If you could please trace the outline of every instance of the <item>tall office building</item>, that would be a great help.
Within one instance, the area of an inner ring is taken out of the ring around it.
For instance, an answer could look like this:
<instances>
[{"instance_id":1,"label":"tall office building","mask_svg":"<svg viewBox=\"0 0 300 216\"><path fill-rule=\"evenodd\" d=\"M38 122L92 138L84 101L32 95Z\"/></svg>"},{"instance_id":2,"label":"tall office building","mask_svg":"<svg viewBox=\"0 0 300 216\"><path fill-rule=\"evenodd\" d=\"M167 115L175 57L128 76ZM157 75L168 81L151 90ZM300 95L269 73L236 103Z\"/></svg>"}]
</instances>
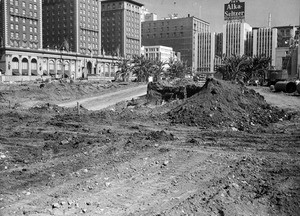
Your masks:
<instances>
[{"instance_id":1,"label":"tall office building","mask_svg":"<svg viewBox=\"0 0 300 216\"><path fill-rule=\"evenodd\" d=\"M232 21L225 24L224 23L223 30L224 35L223 40L223 54L225 54L228 56L234 55L238 55L242 56L242 55L246 54L246 49L247 33L252 31L252 30L251 26L243 21Z\"/></svg>"},{"instance_id":2,"label":"tall office building","mask_svg":"<svg viewBox=\"0 0 300 216\"><path fill-rule=\"evenodd\" d=\"M197 42L198 48L196 54L196 58L197 71L206 72L210 72L214 71L214 67L215 49L215 33L205 32L207 33L199 33Z\"/></svg>"},{"instance_id":3,"label":"tall office building","mask_svg":"<svg viewBox=\"0 0 300 216\"><path fill-rule=\"evenodd\" d=\"M215 36L215 55L219 57L222 57L223 53L222 51L223 49L223 33L216 33Z\"/></svg>"},{"instance_id":4,"label":"tall office building","mask_svg":"<svg viewBox=\"0 0 300 216\"><path fill-rule=\"evenodd\" d=\"M38 49L42 48L42 0L29 0L25 1L15 0L0 0L0 47L10 47L23 48Z\"/></svg>"},{"instance_id":5,"label":"tall office building","mask_svg":"<svg viewBox=\"0 0 300 216\"><path fill-rule=\"evenodd\" d=\"M253 36L253 42L252 40L253 49L252 47L253 52L253 56L257 56L264 55L271 58L271 66L275 66L276 53L277 43L277 30L278 29L274 28L273 29L268 27L269 28L253 28L252 34Z\"/></svg>"},{"instance_id":6,"label":"tall office building","mask_svg":"<svg viewBox=\"0 0 300 216\"><path fill-rule=\"evenodd\" d=\"M86 55L100 55L100 19L99 15L100 11L100 0L70 0L66 1L58 0L43 0L43 36L44 40L43 47L46 48L55 49L71 51Z\"/></svg>"},{"instance_id":7,"label":"tall office building","mask_svg":"<svg viewBox=\"0 0 300 216\"><path fill-rule=\"evenodd\" d=\"M153 46L160 45L165 46L172 47L175 52L181 52L181 61L187 61L188 66L192 67L194 70L198 70L202 67L198 58L202 56L200 52L204 55L209 54L203 50L207 46L203 44L200 40L200 38L209 37L204 35L200 36L201 33L206 33L210 31L210 26L208 22L202 20L192 16L189 16L184 18L177 18L152 21L147 21L142 23L142 46ZM204 43L209 41L205 40Z\"/></svg>"},{"instance_id":8,"label":"tall office building","mask_svg":"<svg viewBox=\"0 0 300 216\"><path fill-rule=\"evenodd\" d=\"M141 41L141 7L144 5L135 1L129 0L109 0L101 2L101 37L102 51L107 54L111 55L115 55L129 58L134 55L140 55Z\"/></svg>"}]
</instances>

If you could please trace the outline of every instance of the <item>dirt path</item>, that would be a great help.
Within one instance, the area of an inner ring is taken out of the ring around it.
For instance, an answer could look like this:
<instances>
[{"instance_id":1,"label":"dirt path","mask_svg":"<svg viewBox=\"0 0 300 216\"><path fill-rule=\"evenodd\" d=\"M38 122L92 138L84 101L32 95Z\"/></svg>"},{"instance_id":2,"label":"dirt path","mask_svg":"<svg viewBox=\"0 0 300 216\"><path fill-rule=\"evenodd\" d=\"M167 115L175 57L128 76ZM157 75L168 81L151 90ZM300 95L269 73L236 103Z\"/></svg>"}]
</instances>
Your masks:
<instances>
[{"instance_id":1,"label":"dirt path","mask_svg":"<svg viewBox=\"0 0 300 216\"><path fill-rule=\"evenodd\" d=\"M128 89L122 90L115 92L106 94L99 96L82 99L64 103L57 104L60 106L69 107L75 107L78 101L84 108L91 110L99 110L110 106L122 101L129 100L146 94L147 90L147 85L142 85L140 86L135 87Z\"/></svg>"},{"instance_id":2,"label":"dirt path","mask_svg":"<svg viewBox=\"0 0 300 216\"><path fill-rule=\"evenodd\" d=\"M250 87L253 89L257 92L261 94L270 105L276 106L282 109L286 109L291 110L300 111L300 95L289 95L282 92L278 93L272 92L267 88L255 87Z\"/></svg>"}]
</instances>

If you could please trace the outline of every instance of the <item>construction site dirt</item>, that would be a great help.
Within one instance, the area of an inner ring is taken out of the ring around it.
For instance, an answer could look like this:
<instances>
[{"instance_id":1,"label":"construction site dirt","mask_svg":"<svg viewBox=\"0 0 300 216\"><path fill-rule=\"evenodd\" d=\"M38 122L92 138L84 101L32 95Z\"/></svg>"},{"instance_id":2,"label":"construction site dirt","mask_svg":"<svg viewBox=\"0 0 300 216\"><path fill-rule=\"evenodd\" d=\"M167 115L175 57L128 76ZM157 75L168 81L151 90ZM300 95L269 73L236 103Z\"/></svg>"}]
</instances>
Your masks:
<instances>
[{"instance_id":1,"label":"construction site dirt","mask_svg":"<svg viewBox=\"0 0 300 216\"><path fill-rule=\"evenodd\" d=\"M68 83L64 82L37 84L0 85L0 216L92 215L217 215L300 215L300 96L296 94L275 93L264 87L246 87L236 84L212 79L207 81L202 88L192 87L194 95L186 94L182 96L170 95L168 102L162 99L163 90L158 93L157 87L147 90L151 97L143 96L136 99L121 102L102 110L92 111L83 106L79 107L62 107L57 104L82 98L106 94L138 86L138 83ZM175 88L179 92L185 88Z\"/></svg>"}]
</instances>

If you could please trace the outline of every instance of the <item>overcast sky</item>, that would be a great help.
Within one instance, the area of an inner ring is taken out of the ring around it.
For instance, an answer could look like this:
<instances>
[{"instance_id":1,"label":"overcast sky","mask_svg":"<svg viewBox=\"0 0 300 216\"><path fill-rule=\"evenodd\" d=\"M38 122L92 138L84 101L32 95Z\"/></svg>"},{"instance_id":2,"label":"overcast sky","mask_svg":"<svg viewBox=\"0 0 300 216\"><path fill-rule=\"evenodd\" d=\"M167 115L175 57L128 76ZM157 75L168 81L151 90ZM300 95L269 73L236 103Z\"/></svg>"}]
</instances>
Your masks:
<instances>
[{"instance_id":1,"label":"overcast sky","mask_svg":"<svg viewBox=\"0 0 300 216\"><path fill-rule=\"evenodd\" d=\"M169 14L178 13L179 17L185 17L189 14L200 18L210 23L211 31L222 32L222 28L224 21L224 4L229 2L231 0L135 0L144 4L149 11L157 14L159 18L167 17ZM268 14L272 13L272 27L276 26L291 25L299 25L300 0L244 0L246 11L246 22L248 23L253 27L264 27L268 25Z\"/></svg>"}]
</instances>

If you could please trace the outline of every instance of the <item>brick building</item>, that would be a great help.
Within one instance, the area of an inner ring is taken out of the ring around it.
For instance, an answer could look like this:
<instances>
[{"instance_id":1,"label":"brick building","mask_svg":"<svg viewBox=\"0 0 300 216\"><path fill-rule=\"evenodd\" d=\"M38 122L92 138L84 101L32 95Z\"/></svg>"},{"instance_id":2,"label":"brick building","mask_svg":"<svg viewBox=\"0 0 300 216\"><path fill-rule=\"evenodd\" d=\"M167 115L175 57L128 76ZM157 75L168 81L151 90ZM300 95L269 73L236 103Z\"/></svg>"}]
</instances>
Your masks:
<instances>
[{"instance_id":1,"label":"brick building","mask_svg":"<svg viewBox=\"0 0 300 216\"><path fill-rule=\"evenodd\" d=\"M201 45L199 39L204 35L200 36L201 33L206 33L210 31L210 26L208 22L202 20L195 17L188 16L184 18L168 19L152 21L147 21L142 23L142 46L153 46L160 45L165 46L172 47L175 52L180 52L182 61L187 61L188 66L192 67L194 71L197 70L201 67L197 58L201 55L199 52L205 51Z\"/></svg>"},{"instance_id":2,"label":"brick building","mask_svg":"<svg viewBox=\"0 0 300 216\"><path fill-rule=\"evenodd\" d=\"M1 41L0 44L3 47L17 47L34 49L38 49L42 48L42 16L41 18L42 10L42 6L41 4L42 0L29 0L25 1L15 0L0 0L0 38Z\"/></svg>"},{"instance_id":3,"label":"brick building","mask_svg":"<svg viewBox=\"0 0 300 216\"><path fill-rule=\"evenodd\" d=\"M53 49L63 49L87 55L99 55L101 50L100 43L100 20L99 16L100 10L100 0L70 0L66 1L56 0L43 0L43 36L44 40L43 47Z\"/></svg>"},{"instance_id":4,"label":"brick building","mask_svg":"<svg viewBox=\"0 0 300 216\"><path fill-rule=\"evenodd\" d=\"M144 5L135 1L129 0L121 1L123 0L108 0L101 2L101 41L102 49L103 53L125 57L130 57L134 55L140 55L141 41L141 7Z\"/></svg>"}]
</instances>

